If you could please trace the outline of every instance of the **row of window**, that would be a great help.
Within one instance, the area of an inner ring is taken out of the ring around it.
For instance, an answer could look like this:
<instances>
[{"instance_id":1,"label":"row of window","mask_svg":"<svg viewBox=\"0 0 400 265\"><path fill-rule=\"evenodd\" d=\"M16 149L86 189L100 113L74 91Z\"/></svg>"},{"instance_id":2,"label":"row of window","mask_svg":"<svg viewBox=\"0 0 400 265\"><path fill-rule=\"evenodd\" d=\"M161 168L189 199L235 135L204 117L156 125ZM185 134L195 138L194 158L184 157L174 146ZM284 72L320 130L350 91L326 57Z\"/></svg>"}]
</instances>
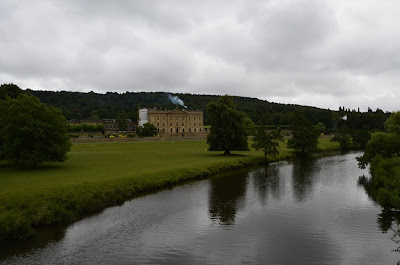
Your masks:
<instances>
[{"instance_id":1,"label":"row of window","mask_svg":"<svg viewBox=\"0 0 400 265\"><path fill-rule=\"evenodd\" d=\"M185 120L185 116L184 118L182 115L181 120ZM157 120L160 120L160 116L157 116ZM201 117L197 117L199 121L201 121ZM171 121L172 121L173 117L171 115L170 120ZM177 120L180 118L176 116L175 119L176 120ZM165 120L165 116L164 117L163 115L162 120ZM191 117L188 117L189 122L191 119ZM196 120L196 117L193 117L193 120ZM155 120L153 119L155 118L151 117L152 120Z\"/></svg>"},{"instance_id":2,"label":"row of window","mask_svg":"<svg viewBox=\"0 0 400 265\"><path fill-rule=\"evenodd\" d=\"M172 133L174 132L178 133L182 132L180 133L185 133L185 129L183 127L180 132L179 128L172 129L171 127L170 131ZM158 129L158 132L163 131L161 132L166 132L166 130L164 129ZM190 134L192 131L192 130L190 127L188 131ZM202 131L200 127L198 130L198 132L201 132ZM195 127L193 132L197 132L196 128Z\"/></svg>"},{"instance_id":3,"label":"row of window","mask_svg":"<svg viewBox=\"0 0 400 265\"><path fill-rule=\"evenodd\" d=\"M160 127L160 123L157 123L157 127ZM165 127L165 123L162 123L162 127ZM172 123L170 123L170 127L174 126L172 124ZM177 122L175 125L175 126L179 126ZM188 125L190 128L191 124L191 123L189 123ZM184 122L183 124L182 122L182 126L185 126ZM196 126L196 124L195 122L193 126ZM199 126L201 126L201 125L199 122Z\"/></svg>"}]
</instances>

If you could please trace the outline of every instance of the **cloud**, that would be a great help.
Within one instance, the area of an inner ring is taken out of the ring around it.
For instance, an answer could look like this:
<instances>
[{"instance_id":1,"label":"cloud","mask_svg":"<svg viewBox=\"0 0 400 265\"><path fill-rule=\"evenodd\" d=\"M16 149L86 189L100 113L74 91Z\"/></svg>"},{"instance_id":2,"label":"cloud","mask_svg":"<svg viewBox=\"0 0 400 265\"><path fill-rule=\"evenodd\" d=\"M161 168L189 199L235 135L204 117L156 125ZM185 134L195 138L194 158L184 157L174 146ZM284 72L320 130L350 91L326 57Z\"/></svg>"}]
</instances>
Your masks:
<instances>
[{"instance_id":1,"label":"cloud","mask_svg":"<svg viewBox=\"0 0 400 265\"><path fill-rule=\"evenodd\" d=\"M150 5L147 1L121 1L117 3L108 1L61 1L39 0L34 2L5 0L0 5L0 83L14 82L24 88L53 90L94 91L104 93L108 91L159 91L210 94L227 94L254 97L272 101L309 105L332 109L343 106L365 110L369 107L392 111L398 109L400 96L397 90L400 83L399 71L400 55L397 50L400 45L398 12L400 5L397 1L358 0L354 1L280 0L189 1L157 0Z\"/></svg>"}]
</instances>

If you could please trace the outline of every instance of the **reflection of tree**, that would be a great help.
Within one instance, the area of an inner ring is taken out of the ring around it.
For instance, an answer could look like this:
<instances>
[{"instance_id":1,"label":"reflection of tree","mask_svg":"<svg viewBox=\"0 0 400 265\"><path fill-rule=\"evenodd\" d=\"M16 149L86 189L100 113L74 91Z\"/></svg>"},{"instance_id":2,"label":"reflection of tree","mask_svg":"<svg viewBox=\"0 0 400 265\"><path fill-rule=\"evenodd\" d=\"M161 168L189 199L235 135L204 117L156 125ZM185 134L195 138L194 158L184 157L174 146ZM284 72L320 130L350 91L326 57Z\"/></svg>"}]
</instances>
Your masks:
<instances>
[{"instance_id":1,"label":"reflection of tree","mask_svg":"<svg viewBox=\"0 0 400 265\"><path fill-rule=\"evenodd\" d=\"M298 202L304 201L308 195L311 191L313 182L315 166L316 159L308 157L301 157L294 159L293 164L293 176L292 174L293 182L292 180L294 191L294 195Z\"/></svg>"},{"instance_id":2,"label":"reflection of tree","mask_svg":"<svg viewBox=\"0 0 400 265\"><path fill-rule=\"evenodd\" d=\"M392 234L391 238L395 243L399 245L394 251L400 252L400 211L381 210L383 211L378 215L377 220L378 225L382 232L386 233L390 233ZM359 178L358 184L364 187L364 188L367 193L368 197L372 199L373 201L377 203L376 197L377 195L377 191L372 182L371 178L368 178L364 175ZM400 264L400 262L397 263Z\"/></svg>"},{"instance_id":3,"label":"reflection of tree","mask_svg":"<svg viewBox=\"0 0 400 265\"><path fill-rule=\"evenodd\" d=\"M399 252L400 252L400 213L396 211L382 211L382 213L378 215L377 221L378 225L382 232L386 233L390 232L392 234L391 238L395 243L399 245L394 251Z\"/></svg>"},{"instance_id":4,"label":"reflection of tree","mask_svg":"<svg viewBox=\"0 0 400 265\"><path fill-rule=\"evenodd\" d=\"M246 190L247 182L247 171L240 171L242 172L232 173L211 178L211 186L209 198L209 211L212 219L218 218L222 224L227 225L233 225L235 220L236 212L243 206L244 198Z\"/></svg>"},{"instance_id":5,"label":"reflection of tree","mask_svg":"<svg viewBox=\"0 0 400 265\"><path fill-rule=\"evenodd\" d=\"M264 204L268 198L268 194L271 193L274 199L279 199L281 192L280 187L279 168L278 164L274 163L275 164L266 164L265 167L254 171L251 173L254 181L254 188L258 195L260 200L260 204Z\"/></svg>"}]
</instances>

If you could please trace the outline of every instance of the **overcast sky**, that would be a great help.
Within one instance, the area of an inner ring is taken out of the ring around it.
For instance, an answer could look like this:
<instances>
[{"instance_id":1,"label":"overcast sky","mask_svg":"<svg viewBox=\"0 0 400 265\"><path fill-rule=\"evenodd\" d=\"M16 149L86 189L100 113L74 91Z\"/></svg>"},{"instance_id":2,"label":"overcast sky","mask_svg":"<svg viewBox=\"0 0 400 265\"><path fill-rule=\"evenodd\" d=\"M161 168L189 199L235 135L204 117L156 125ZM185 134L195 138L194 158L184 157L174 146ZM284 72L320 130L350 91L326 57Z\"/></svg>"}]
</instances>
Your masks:
<instances>
[{"instance_id":1,"label":"overcast sky","mask_svg":"<svg viewBox=\"0 0 400 265\"><path fill-rule=\"evenodd\" d=\"M225 94L258 98L274 102L307 105L335 109L341 106L366 110L368 106L373 109L380 108L386 111L400 111L400 0L354 0L231 0L227 1L209 0L135 0L131 1L71 0L60 1L54 0L0 0L0 83L14 83L24 89L81 91L90 92L162 91L199 94Z\"/></svg>"}]
</instances>

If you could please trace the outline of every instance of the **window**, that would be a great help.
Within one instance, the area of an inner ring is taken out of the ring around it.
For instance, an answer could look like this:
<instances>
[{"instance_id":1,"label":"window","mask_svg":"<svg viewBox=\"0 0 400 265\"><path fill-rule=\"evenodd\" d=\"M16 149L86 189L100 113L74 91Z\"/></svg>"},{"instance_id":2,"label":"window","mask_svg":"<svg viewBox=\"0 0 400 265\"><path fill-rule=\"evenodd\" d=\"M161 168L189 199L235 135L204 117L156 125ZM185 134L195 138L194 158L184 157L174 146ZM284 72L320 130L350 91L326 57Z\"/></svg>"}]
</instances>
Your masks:
<instances>
[{"instance_id":1,"label":"window","mask_svg":"<svg viewBox=\"0 0 400 265\"><path fill-rule=\"evenodd\" d=\"M194 132L196 132L196 128L195 127Z\"/></svg>"},{"instance_id":2,"label":"window","mask_svg":"<svg viewBox=\"0 0 400 265\"><path fill-rule=\"evenodd\" d=\"M159 116L157 116L157 120L159 120Z\"/></svg>"},{"instance_id":3,"label":"window","mask_svg":"<svg viewBox=\"0 0 400 265\"><path fill-rule=\"evenodd\" d=\"M158 128L159 127L159 123L157 123Z\"/></svg>"},{"instance_id":4,"label":"window","mask_svg":"<svg viewBox=\"0 0 400 265\"><path fill-rule=\"evenodd\" d=\"M176 123L176 126L178 126L178 123Z\"/></svg>"},{"instance_id":5,"label":"window","mask_svg":"<svg viewBox=\"0 0 400 265\"><path fill-rule=\"evenodd\" d=\"M199 132L201 132L201 128L200 127Z\"/></svg>"},{"instance_id":6,"label":"window","mask_svg":"<svg viewBox=\"0 0 400 265\"><path fill-rule=\"evenodd\" d=\"M170 123L170 126L172 126L172 123Z\"/></svg>"},{"instance_id":7,"label":"window","mask_svg":"<svg viewBox=\"0 0 400 265\"><path fill-rule=\"evenodd\" d=\"M196 126L196 123L194 123L194 126Z\"/></svg>"},{"instance_id":8,"label":"window","mask_svg":"<svg viewBox=\"0 0 400 265\"><path fill-rule=\"evenodd\" d=\"M163 127L165 127L165 123L163 123Z\"/></svg>"},{"instance_id":9,"label":"window","mask_svg":"<svg viewBox=\"0 0 400 265\"><path fill-rule=\"evenodd\" d=\"M170 131L171 132L174 130L171 128Z\"/></svg>"},{"instance_id":10,"label":"window","mask_svg":"<svg viewBox=\"0 0 400 265\"><path fill-rule=\"evenodd\" d=\"M182 123L182 126L184 126L184 123Z\"/></svg>"},{"instance_id":11,"label":"window","mask_svg":"<svg viewBox=\"0 0 400 265\"><path fill-rule=\"evenodd\" d=\"M194 120L196 120L196 117L194 117Z\"/></svg>"},{"instance_id":12,"label":"window","mask_svg":"<svg viewBox=\"0 0 400 265\"><path fill-rule=\"evenodd\" d=\"M191 128L189 128L189 132L191 132Z\"/></svg>"}]
</instances>

